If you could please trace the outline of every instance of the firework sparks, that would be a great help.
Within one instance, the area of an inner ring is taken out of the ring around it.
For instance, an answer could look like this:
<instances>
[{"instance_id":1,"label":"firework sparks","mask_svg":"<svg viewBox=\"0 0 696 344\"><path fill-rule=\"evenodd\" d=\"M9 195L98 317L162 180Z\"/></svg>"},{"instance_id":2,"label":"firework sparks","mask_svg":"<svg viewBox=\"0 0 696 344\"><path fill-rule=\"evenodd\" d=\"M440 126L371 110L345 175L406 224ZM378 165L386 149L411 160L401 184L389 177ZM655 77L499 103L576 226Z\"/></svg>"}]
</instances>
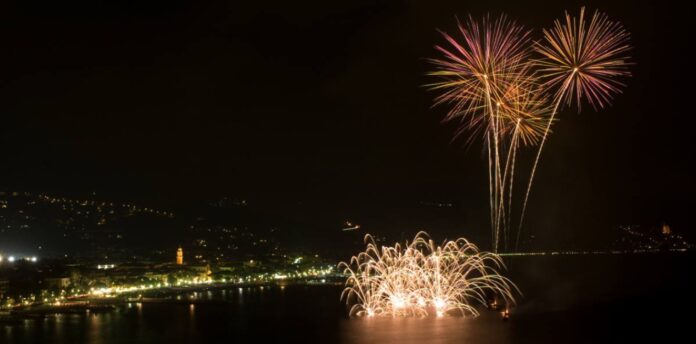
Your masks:
<instances>
[{"instance_id":1,"label":"firework sparks","mask_svg":"<svg viewBox=\"0 0 696 344\"><path fill-rule=\"evenodd\" d=\"M501 298L509 304L514 304L514 292L519 292L511 281L497 272L505 267L500 256L487 252L480 252L475 245L462 238L446 242L441 246L435 245L424 232L419 232L410 244L378 247L370 235L366 235L366 250L355 256L347 263L338 264L348 276L342 297L350 307L349 311L352 316L416 316L420 317L430 315L440 316L451 315L477 316L476 303L485 304L488 297L493 295Z\"/></svg>"},{"instance_id":2,"label":"firework sparks","mask_svg":"<svg viewBox=\"0 0 696 344\"><path fill-rule=\"evenodd\" d=\"M542 56L536 63L540 77L545 80L542 85L547 91L553 93L554 104L550 119L543 134L531 172L521 212L518 233L518 241L535 173L552 123L562 103L568 106L575 104L580 112L583 97L596 109L605 107L612 99L613 94L620 93L624 85L619 78L630 76L627 52L632 48L628 43L630 35L619 22L611 21L606 14L595 11L588 24L585 15L585 8L581 7L579 18L571 17L566 11L565 22L556 20L552 29L544 30L544 41L535 44L534 50Z\"/></svg>"},{"instance_id":3,"label":"firework sparks","mask_svg":"<svg viewBox=\"0 0 696 344\"><path fill-rule=\"evenodd\" d=\"M556 20L552 29L544 30L544 41L535 44L535 50L543 57L536 62L539 67L539 71L546 80L544 86L554 91L554 99L569 106L574 102L581 110L581 101L584 97L595 109L602 108L611 101L613 94L619 93L624 85L618 78L630 75L626 53L631 49L628 43L629 34L619 22L611 21L606 14L596 11L588 23L585 16L585 7L580 10L579 18L571 17L566 11L565 22Z\"/></svg>"},{"instance_id":4,"label":"firework sparks","mask_svg":"<svg viewBox=\"0 0 696 344\"><path fill-rule=\"evenodd\" d=\"M529 31L504 17L495 20L485 19L480 23L471 17L463 24L459 22L458 29L462 37L461 43L445 32L440 32L451 47L435 46L436 50L443 54L444 58L430 60L437 70L428 74L437 77L442 81L427 85L433 90L444 91L435 99L435 105L446 104L453 105L447 115L446 120L460 119L465 125L463 129L482 134L494 123L493 105L500 94L514 82L525 69L525 61L531 53Z\"/></svg>"},{"instance_id":5,"label":"firework sparks","mask_svg":"<svg viewBox=\"0 0 696 344\"><path fill-rule=\"evenodd\" d=\"M506 239L509 235L511 199L516 153L521 141L523 146L537 144L544 131L549 112L547 97L540 91L540 85L529 61L531 50L530 32L503 16L494 21L487 17L480 23L469 17L467 23L457 25L462 38L461 43L446 33L441 33L451 48L435 47L445 58L430 60L437 70L428 74L441 80L429 85L431 89L442 92L435 100L435 105L447 104L451 106L445 120L459 119L462 124L457 135L470 131L469 143L478 136L483 136L488 157L491 229L494 252L501 246L508 248Z\"/></svg>"},{"instance_id":6,"label":"firework sparks","mask_svg":"<svg viewBox=\"0 0 696 344\"><path fill-rule=\"evenodd\" d=\"M461 125L455 136L470 132L467 144L479 137L483 137L488 159L490 214L493 250L517 248L531 189L543 147L561 106L577 105L579 112L583 98L596 109L605 107L624 85L620 79L629 75L627 57L629 35L620 23L609 20L605 14L596 11L588 22L583 7L578 19L566 14L565 21L555 21L553 29L543 30L544 40L532 44L529 32L503 16L496 20L485 19L479 23L471 17L463 24L458 25L461 41L445 33L441 33L449 45L435 47L444 57L430 60L437 70L428 75L440 78L438 82L427 85L432 90L442 92L435 99L434 105L446 105L451 106L444 120L460 119ZM522 203L515 241L511 242L512 199L517 152L520 147L539 145ZM540 55L540 59L531 59L532 50Z\"/></svg>"}]
</instances>

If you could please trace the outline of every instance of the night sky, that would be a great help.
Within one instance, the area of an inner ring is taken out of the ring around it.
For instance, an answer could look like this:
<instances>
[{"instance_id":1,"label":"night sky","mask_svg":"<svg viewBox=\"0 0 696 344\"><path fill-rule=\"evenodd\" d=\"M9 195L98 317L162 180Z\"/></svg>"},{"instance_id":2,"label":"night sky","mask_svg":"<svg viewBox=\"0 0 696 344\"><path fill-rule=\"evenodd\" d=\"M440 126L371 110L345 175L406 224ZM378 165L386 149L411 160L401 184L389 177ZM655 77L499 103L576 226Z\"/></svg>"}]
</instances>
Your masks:
<instances>
[{"instance_id":1,"label":"night sky","mask_svg":"<svg viewBox=\"0 0 696 344\"><path fill-rule=\"evenodd\" d=\"M337 230L329 225L349 218L372 225L367 230L412 233L421 228L440 234L488 238L487 175L482 146L451 139L456 127L440 123L446 108L431 108L433 94L421 86L430 81L424 74L431 69L425 59L438 56L432 46L443 41L435 29L454 30L457 16L505 13L535 31L535 38L567 9L575 14L583 4L623 23L632 36L633 76L610 108L597 112L585 105L581 114L565 110L546 145L530 203L526 229L548 243L588 242L621 224L655 224L665 221L682 234L692 232L695 187L693 95L689 80L694 79L689 10L680 3L657 2L461 1L294 1L260 2L212 1L186 2L106 1L60 2L11 1L0 6L0 150L0 189L84 195L94 192L106 198L119 198L172 206L228 195L268 204L269 212L283 212L314 224L319 236L324 223L328 232ZM438 215L420 215L412 210L423 202L453 202L456 210Z\"/></svg>"}]
</instances>

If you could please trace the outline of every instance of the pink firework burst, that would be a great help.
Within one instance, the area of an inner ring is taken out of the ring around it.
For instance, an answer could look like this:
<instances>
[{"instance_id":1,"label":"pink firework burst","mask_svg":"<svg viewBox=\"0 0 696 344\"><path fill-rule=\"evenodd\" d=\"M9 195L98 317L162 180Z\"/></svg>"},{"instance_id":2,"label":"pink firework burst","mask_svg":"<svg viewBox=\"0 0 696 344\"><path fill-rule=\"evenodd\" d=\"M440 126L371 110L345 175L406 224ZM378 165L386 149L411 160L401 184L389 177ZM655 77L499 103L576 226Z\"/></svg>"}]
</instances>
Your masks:
<instances>
[{"instance_id":1,"label":"pink firework burst","mask_svg":"<svg viewBox=\"0 0 696 344\"><path fill-rule=\"evenodd\" d=\"M618 78L630 75L626 54L630 49L628 42L630 35L619 22L612 21L603 13L595 11L588 24L583 6L577 19L566 12L565 21L556 20L552 29L543 30L544 40L535 45L535 50L543 56L538 62L540 75L545 78L544 86L552 90L557 103L565 102L569 107L575 101L579 112L583 96L596 109L601 108L610 103L613 94L620 93L624 85Z\"/></svg>"},{"instance_id":2,"label":"pink firework burst","mask_svg":"<svg viewBox=\"0 0 696 344\"><path fill-rule=\"evenodd\" d=\"M467 130L474 131L472 137L485 133L491 124L492 105L512 84L520 79L520 74L528 72L527 60L530 55L530 31L503 16L493 20L487 17L479 23L470 16L465 23L458 23L458 29L462 39L459 41L445 32L441 32L449 46L435 46L436 50L444 54L442 58L429 60L437 70L428 74L437 77L441 80L428 85L432 90L444 91L435 100L435 105L446 104L452 105L445 120L459 119L464 123L460 132Z\"/></svg>"}]
</instances>

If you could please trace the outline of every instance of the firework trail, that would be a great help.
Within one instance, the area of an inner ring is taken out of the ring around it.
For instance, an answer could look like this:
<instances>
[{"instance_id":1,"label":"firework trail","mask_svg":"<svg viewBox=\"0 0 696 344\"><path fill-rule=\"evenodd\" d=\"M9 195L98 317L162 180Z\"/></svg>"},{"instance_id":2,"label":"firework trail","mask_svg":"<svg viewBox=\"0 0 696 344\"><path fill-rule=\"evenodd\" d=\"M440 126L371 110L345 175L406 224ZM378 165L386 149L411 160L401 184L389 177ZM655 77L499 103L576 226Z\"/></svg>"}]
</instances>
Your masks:
<instances>
[{"instance_id":1,"label":"firework trail","mask_svg":"<svg viewBox=\"0 0 696 344\"><path fill-rule=\"evenodd\" d=\"M507 248L507 238L509 234L509 219L516 152L520 139L524 145L536 144L543 131L543 118L548 112L545 98L539 96L539 83L533 72L529 60L532 49L529 31L502 16L497 19L484 18L483 22L478 22L471 17L463 24L458 24L461 43L445 32L441 33L449 45L435 47L445 58L430 60L437 70L428 74L440 78L438 82L428 85L430 89L443 92L435 98L435 105L449 105L450 109L444 120L460 120L461 126L457 135L470 131L469 144L477 137L483 137L488 159L490 215L493 249L497 252L500 246Z\"/></svg>"},{"instance_id":2,"label":"firework trail","mask_svg":"<svg viewBox=\"0 0 696 344\"><path fill-rule=\"evenodd\" d=\"M535 62L539 76L544 80L542 87L553 95L553 109L539 146L529 179L520 217L517 241L518 242L530 192L539 160L553 120L562 105L569 106L575 104L580 112L582 98L586 99L595 110L609 104L614 94L619 93L625 85L619 78L630 76L627 52L631 49L628 43L630 35L619 22L611 21L606 14L595 11L588 24L585 15L585 8L581 7L579 18L572 17L566 11L565 22L555 20L553 28L543 30L544 40L536 43L533 49L542 57Z\"/></svg>"},{"instance_id":3,"label":"firework trail","mask_svg":"<svg viewBox=\"0 0 696 344\"><path fill-rule=\"evenodd\" d=\"M432 90L441 92L435 99L434 106L447 104L450 108L444 120L459 120L461 124L455 136L469 132L468 144L479 137L483 138L488 161L490 216L493 251L513 248L510 242L514 183L517 154L519 147L538 146L522 204L514 248L518 245L531 188L543 148L558 113L564 107L577 106L579 112L584 98L596 109L608 105L614 93L619 93L624 85L619 79L630 74L627 69L628 34L619 23L609 20L605 14L596 11L588 23L583 7L578 18L566 14L565 21L555 21L553 28L543 31L544 40L532 44L529 31L502 16L494 21L487 17L479 23L470 16L464 24L457 23L461 41L445 33L441 33L449 45L435 47L444 57L430 60L436 70L428 75L440 78L438 82L427 85ZM536 52L541 58L532 59L532 51Z\"/></svg>"},{"instance_id":4,"label":"firework trail","mask_svg":"<svg viewBox=\"0 0 696 344\"><path fill-rule=\"evenodd\" d=\"M411 243L379 247L370 235L365 235L366 250L351 258L350 262L338 264L348 276L341 298L346 300L351 316L414 316L421 317L433 314L437 316L451 315L478 316L477 303L484 304L490 296L500 297L508 304L514 304L514 293L519 291L509 279L498 274L498 270L505 267L499 255L487 252L479 252L477 247L463 238L446 242L441 246L434 245L425 232L419 232Z\"/></svg>"}]
</instances>

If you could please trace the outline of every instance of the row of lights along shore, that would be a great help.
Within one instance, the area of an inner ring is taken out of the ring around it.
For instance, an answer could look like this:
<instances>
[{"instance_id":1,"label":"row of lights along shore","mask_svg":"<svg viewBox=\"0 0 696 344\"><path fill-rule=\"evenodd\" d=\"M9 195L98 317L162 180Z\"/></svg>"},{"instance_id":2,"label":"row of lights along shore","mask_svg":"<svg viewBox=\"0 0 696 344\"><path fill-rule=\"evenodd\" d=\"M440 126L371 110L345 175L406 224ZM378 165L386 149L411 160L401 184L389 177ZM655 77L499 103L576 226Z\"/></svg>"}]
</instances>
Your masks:
<instances>
[{"instance_id":1,"label":"row of lights along shore","mask_svg":"<svg viewBox=\"0 0 696 344\"><path fill-rule=\"evenodd\" d=\"M6 257L2 255L0 255L0 264L5 262L9 263L13 263L17 261L23 260L29 262L36 263L39 259L35 256L21 258L17 258L17 257L11 255Z\"/></svg>"}]
</instances>

